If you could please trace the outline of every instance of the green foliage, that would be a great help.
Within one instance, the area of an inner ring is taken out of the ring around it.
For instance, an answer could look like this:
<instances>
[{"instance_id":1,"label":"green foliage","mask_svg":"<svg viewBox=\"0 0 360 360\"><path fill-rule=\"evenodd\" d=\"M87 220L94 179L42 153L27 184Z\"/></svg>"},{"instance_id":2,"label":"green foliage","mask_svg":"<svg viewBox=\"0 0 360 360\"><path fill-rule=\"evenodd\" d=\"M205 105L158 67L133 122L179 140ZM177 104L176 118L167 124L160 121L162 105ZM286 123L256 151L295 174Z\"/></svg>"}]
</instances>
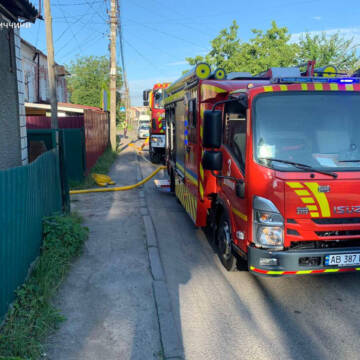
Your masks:
<instances>
[{"instance_id":1,"label":"green foliage","mask_svg":"<svg viewBox=\"0 0 360 360\"><path fill-rule=\"evenodd\" d=\"M27 359L38 359L43 351L41 344L48 335L57 328L58 324L64 319L56 308L49 302L65 277L73 258L80 254L83 244L88 235L88 229L82 226L80 217L73 214L68 216L60 215L45 218L43 224L43 243L40 256L35 263L29 278L16 292L17 297L12 307L7 314L4 324L0 329L0 359L22 358Z\"/></svg>"},{"instance_id":2,"label":"green foliage","mask_svg":"<svg viewBox=\"0 0 360 360\"><path fill-rule=\"evenodd\" d=\"M248 42L241 42L238 36L238 31L239 27L234 20L228 29L221 30L219 35L211 41L212 50L205 56L197 56L193 58L186 58L190 65L194 65L200 62L206 62L212 65L213 69L220 67L224 68L227 72L238 71L246 71L255 74L266 70L270 67L283 67L294 66L313 59L317 60L317 67L330 64L338 66L339 69L347 71L356 69L356 66L360 66L353 44L352 40L346 40L339 34L335 34L329 37L325 33L312 36L308 33L303 36L298 43L291 42L291 37L286 27L278 27L275 21L271 22L271 27L265 31L254 29L252 30L253 36Z\"/></svg>"},{"instance_id":3,"label":"green foliage","mask_svg":"<svg viewBox=\"0 0 360 360\"><path fill-rule=\"evenodd\" d=\"M68 86L70 94L70 98L72 103L91 106L102 107L102 91L105 89L108 93L108 106L110 105L109 94L109 72L110 66L108 57L102 56L83 56L85 57L80 57L70 63L67 68L71 75L68 80ZM117 88L122 87L122 79L121 72L118 67L117 84Z\"/></svg>"},{"instance_id":4,"label":"green foliage","mask_svg":"<svg viewBox=\"0 0 360 360\"><path fill-rule=\"evenodd\" d=\"M325 66L330 64L335 65L342 71L351 71L360 66L359 59L356 54L356 50L353 44L353 39L345 39L338 33L328 36L324 33L320 34L316 34L312 36L308 33L300 37L299 46L299 54L298 56L300 63L309 60L316 60L316 66L318 67Z\"/></svg>"},{"instance_id":5,"label":"green foliage","mask_svg":"<svg viewBox=\"0 0 360 360\"><path fill-rule=\"evenodd\" d=\"M92 176L93 173L108 174L110 168L114 162L118 155L118 152L112 151L111 147L108 147L101 156L100 156L88 175L83 182L79 183L80 182L72 182L70 181L69 185L71 189L84 189L88 188L97 187L97 185L93 179Z\"/></svg>"}]
</instances>

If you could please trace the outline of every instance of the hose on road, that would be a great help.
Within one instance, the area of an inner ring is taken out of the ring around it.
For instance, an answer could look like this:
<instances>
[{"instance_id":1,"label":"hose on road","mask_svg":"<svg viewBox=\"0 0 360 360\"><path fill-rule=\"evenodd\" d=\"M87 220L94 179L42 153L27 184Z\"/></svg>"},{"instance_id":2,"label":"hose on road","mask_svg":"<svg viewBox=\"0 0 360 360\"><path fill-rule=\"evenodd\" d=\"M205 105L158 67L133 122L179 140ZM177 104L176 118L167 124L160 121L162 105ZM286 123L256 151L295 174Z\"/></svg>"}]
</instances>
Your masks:
<instances>
[{"instance_id":1,"label":"hose on road","mask_svg":"<svg viewBox=\"0 0 360 360\"><path fill-rule=\"evenodd\" d=\"M142 185L148 181L152 178L161 170L166 169L166 166L159 166L157 169L148 176L142 180L135 184L119 187L102 188L98 188L79 190L71 190L70 193L71 195L76 194L83 194L88 193L103 192L120 191L124 191L133 189Z\"/></svg>"}]
</instances>

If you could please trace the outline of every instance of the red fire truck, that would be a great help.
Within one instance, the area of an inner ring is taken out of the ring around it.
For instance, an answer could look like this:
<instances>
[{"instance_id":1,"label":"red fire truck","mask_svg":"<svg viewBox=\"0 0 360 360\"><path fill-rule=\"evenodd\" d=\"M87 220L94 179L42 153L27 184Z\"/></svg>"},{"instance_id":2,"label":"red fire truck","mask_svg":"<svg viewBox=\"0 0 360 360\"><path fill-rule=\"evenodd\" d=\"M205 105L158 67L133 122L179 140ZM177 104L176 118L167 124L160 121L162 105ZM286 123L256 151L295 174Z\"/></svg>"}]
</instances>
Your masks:
<instances>
[{"instance_id":1,"label":"red fire truck","mask_svg":"<svg viewBox=\"0 0 360 360\"><path fill-rule=\"evenodd\" d=\"M253 274L273 276L360 271L360 120L360 78L340 76L328 70L303 73L297 68L273 68L257 76L246 73L232 73L227 75L220 69L212 73L208 64L201 64L168 87L165 101L167 150L166 156L171 188L197 226L206 228L222 263L229 272L245 264ZM332 77L324 77L329 72Z\"/></svg>"},{"instance_id":2,"label":"red fire truck","mask_svg":"<svg viewBox=\"0 0 360 360\"><path fill-rule=\"evenodd\" d=\"M163 161L165 153L165 121L164 117L165 113L164 106L164 93L165 89L169 86L169 83L158 83L154 85L153 90L144 90L143 95L144 105L150 106L151 112L151 118L149 146L149 152L151 161L155 163L159 163Z\"/></svg>"}]
</instances>

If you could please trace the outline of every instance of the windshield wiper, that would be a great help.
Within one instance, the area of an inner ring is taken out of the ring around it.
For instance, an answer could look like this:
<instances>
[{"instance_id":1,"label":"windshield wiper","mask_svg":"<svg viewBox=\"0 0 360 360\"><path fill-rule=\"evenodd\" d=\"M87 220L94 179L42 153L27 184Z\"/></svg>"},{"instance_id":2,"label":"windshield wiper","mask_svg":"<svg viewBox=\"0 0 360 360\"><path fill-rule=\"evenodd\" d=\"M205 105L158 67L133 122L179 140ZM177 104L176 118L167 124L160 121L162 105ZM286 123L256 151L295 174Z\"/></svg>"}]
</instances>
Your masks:
<instances>
[{"instance_id":1,"label":"windshield wiper","mask_svg":"<svg viewBox=\"0 0 360 360\"><path fill-rule=\"evenodd\" d=\"M305 171L314 172L320 173L326 175L334 177L332 178L337 178L338 175L335 173L322 170L316 169L308 165L300 163L284 160L273 158L258 158L261 160L265 160L274 161L278 162L292 165L297 168Z\"/></svg>"},{"instance_id":2,"label":"windshield wiper","mask_svg":"<svg viewBox=\"0 0 360 360\"><path fill-rule=\"evenodd\" d=\"M360 160L340 160L336 161L341 163L342 161L342 163L353 162L360 162Z\"/></svg>"}]
</instances>

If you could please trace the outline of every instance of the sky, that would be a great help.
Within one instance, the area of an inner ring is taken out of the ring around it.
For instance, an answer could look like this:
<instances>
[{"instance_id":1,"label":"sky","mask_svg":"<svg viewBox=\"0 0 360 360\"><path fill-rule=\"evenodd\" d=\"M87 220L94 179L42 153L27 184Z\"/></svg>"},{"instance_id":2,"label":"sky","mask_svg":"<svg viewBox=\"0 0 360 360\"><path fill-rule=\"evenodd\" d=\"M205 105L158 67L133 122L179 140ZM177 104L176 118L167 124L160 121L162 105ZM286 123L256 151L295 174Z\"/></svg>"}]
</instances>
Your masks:
<instances>
[{"instance_id":1,"label":"sky","mask_svg":"<svg viewBox=\"0 0 360 360\"><path fill-rule=\"evenodd\" d=\"M239 25L239 38L245 42L251 37L253 28L265 30L269 28L273 19L280 26L286 26L292 36L292 40L296 41L303 32L326 32L330 34L340 31L346 38L354 38L354 44L360 44L360 8L357 0L275 0L228 0L224 1L206 0L119 0L120 4L124 49L125 66L129 83L132 105L137 106L142 105L142 91L152 87L155 82L171 82L180 77L183 71L190 68L184 58L204 55L209 51L211 40L217 36L222 29L229 27L234 19ZM110 0L50 0L53 20L53 32L55 55L55 61L59 64L68 64L80 56L109 56L109 14ZM45 25L43 20L38 20L30 28L22 27L21 32L22 37L46 53ZM38 9L38 0L31 0L34 4ZM117 57L120 65L119 43Z\"/></svg>"}]
</instances>

